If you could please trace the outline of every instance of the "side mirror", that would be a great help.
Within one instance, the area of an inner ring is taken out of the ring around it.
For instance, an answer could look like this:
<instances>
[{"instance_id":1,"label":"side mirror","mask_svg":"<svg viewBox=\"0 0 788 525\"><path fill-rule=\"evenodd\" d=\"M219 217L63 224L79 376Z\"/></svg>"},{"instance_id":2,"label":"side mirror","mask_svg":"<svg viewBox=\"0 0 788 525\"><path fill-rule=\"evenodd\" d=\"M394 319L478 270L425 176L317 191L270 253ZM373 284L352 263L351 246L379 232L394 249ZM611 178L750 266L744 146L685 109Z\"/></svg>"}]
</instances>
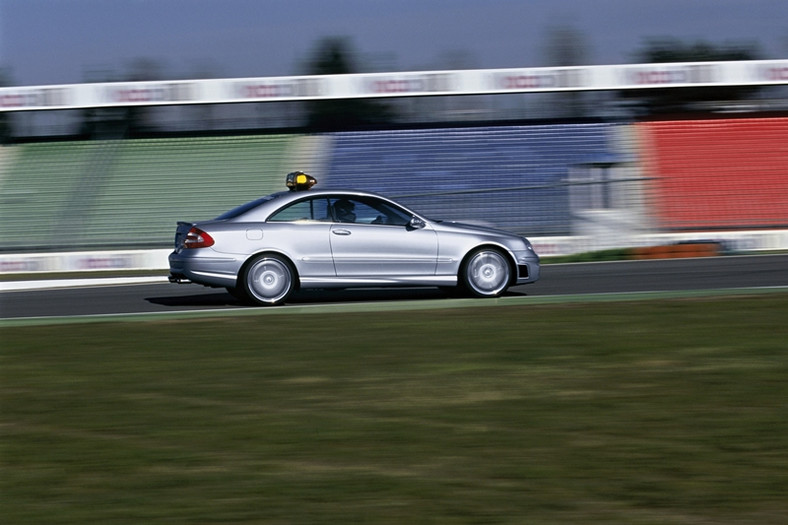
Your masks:
<instances>
[{"instance_id":1,"label":"side mirror","mask_svg":"<svg viewBox=\"0 0 788 525\"><path fill-rule=\"evenodd\" d=\"M424 228L426 225L425 221L418 217L414 216L413 216L407 225L408 230L413 230L420 229Z\"/></svg>"}]
</instances>

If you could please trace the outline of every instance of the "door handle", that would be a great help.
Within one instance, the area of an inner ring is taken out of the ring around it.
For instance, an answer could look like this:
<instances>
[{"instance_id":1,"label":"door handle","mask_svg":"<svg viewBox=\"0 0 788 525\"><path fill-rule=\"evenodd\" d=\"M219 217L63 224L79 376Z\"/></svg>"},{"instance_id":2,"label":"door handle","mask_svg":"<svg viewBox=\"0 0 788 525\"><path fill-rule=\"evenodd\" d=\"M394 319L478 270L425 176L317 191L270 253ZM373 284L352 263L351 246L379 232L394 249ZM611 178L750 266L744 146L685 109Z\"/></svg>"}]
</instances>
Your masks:
<instances>
[{"instance_id":1,"label":"door handle","mask_svg":"<svg viewBox=\"0 0 788 525\"><path fill-rule=\"evenodd\" d=\"M338 235L347 236L351 234L350 230L344 229L333 229L332 232L333 234Z\"/></svg>"}]
</instances>

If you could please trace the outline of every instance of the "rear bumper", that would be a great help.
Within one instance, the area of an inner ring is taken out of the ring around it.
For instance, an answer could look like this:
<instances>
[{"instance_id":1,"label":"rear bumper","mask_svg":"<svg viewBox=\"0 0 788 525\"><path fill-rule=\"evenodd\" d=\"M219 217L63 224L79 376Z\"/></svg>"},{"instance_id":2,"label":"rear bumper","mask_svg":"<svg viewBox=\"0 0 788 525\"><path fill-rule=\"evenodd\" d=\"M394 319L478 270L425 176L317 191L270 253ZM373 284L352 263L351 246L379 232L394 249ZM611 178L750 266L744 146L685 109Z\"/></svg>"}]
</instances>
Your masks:
<instances>
[{"instance_id":1,"label":"rear bumper","mask_svg":"<svg viewBox=\"0 0 788 525\"><path fill-rule=\"evenodd\" d=\"M216 287L232 287L236 285L237 278L242 262L233 257L221 257L209 249L195 249L189 250L174 251L168 256L170 269L169 282L183 284L194 283Z\"/></svg>"}]
</instances>

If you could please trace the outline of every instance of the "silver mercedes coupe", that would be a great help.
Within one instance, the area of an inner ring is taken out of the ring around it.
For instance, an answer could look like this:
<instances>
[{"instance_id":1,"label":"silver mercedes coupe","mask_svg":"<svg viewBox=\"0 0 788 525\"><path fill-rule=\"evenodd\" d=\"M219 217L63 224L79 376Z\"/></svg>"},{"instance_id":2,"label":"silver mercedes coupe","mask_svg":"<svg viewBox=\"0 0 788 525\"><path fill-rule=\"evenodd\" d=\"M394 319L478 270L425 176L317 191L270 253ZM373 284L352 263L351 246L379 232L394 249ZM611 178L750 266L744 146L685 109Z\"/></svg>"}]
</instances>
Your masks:
<instances>
[{"instance_id":1,"label":"silver mercedes coupe","mask_svg":"<svg viewBox=\"0 0 788 525\"><path fill-rule=\"evenodd\" d=\"M240 206L206 222L178 222L175 237L175 250L169 255L170 281L176 283L195 283L212 287L223 287L243 302L259 305L281 305L298 289L400 286L425 286L450 287L475 297L499 297L512 285L532 283L539 279L539 258L526 238L504 231L473 225L429 219L383 196L363 191L324 189L311 189L317 180L301 171L287 174L286 183L289 190L269 195Z\"/></svg>"}]
</instances>

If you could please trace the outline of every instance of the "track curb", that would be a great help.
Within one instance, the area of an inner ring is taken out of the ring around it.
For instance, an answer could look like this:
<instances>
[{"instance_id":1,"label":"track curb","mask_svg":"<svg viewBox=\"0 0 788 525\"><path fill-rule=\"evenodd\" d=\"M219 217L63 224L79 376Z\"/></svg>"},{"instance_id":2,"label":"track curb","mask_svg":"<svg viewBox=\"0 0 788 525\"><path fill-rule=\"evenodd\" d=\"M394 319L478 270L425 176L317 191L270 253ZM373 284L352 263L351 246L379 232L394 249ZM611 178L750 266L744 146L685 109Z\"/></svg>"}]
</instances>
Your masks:
<instances>
[{"instance_id":1,"label":"track curb","mask_svg":"<svg viewBox=\"0 0 788 525\"><path fill-rule=\"evenodd\" d=\"M788 293L788 286L695 290L577 294L563 295L503 297L496 299L467 299L413 300L381 303L374 302L341 303L268 307L200 310L127 314L101 314L78 316L12 318L0 319L0 328L54 325L117 322L146 322L236 317L321 314L340 314L397 311L519 306L547 306L565 304L628 302L736 297Z\"/></svg>"}]
</instances>

